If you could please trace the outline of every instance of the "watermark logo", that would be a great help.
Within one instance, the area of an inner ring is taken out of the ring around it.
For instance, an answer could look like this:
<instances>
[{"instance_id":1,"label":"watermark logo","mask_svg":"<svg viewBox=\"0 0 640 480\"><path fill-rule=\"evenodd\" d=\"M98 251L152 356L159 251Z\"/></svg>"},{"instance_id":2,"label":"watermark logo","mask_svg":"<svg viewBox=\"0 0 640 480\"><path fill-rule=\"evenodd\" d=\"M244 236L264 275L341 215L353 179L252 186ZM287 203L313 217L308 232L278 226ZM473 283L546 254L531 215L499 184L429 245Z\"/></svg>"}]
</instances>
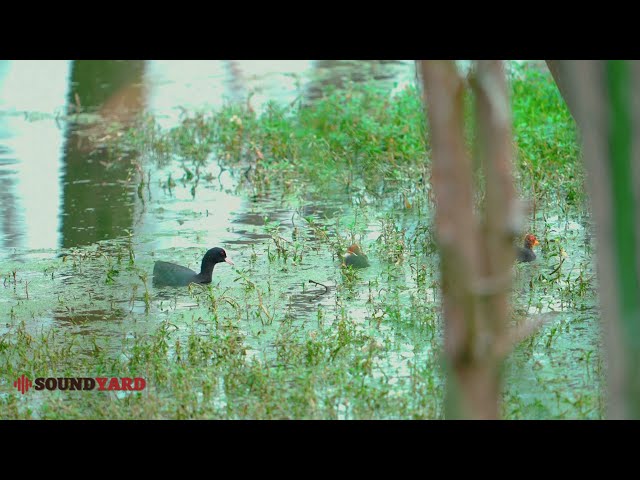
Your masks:
<instances>
[{"instance_id":1,"label":"watermark logo","mask_svg":"<svg viewBox=\"0 0 640 480\"><path fill-rule=\"evenodd\" d=\"M51 377L45 378L39 377L34 380L36 391L46 390L77 391L75 390L85 391L89 390L108 391L140 391L146 388L146 379L139 377L132 378L126 377L119 378L117 377L97 377L93 378L83 377L71 377L59 378ZM27 392L33 384L27 376L23 375L15 381L13 385L23 394Z\"/></svg>"},{"instance_id":2,"label":"watermark logo","mask_svg":"<svg viewBox=\"0 0 640 480\"><path fill-rule=\"evenodd\" d=\"M29 389L32 385L32 382L24 374L16 380L13 384L22 394L25 394Z\"/></svg>"}]
</instances>

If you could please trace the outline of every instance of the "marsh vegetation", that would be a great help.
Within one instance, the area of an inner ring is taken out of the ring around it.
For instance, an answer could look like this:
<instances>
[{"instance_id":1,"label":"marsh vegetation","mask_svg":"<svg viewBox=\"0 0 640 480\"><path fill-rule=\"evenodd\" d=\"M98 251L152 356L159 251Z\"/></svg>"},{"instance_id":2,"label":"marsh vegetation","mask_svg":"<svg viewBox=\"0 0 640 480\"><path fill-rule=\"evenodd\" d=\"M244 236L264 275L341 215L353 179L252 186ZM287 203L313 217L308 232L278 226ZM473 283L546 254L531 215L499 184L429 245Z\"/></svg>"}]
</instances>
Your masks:
<instances>
[{"instance_id":1,"label":"marsh vegetation","mask_svg":"<svg viewBox=\"0 0 640 480\"><path fill-rule=\"evenodd\" d=\"M3 258L0 271L0 418L444 419L442 357L443 327L439 288L439 261L434 237L430 158L425 117L419 89L414 84L398 89L387 82L365 79L336 87L324 86L317 98L255 108L248 102L231 102L214 111L183 111L180 124L167 130L153 116L141 116L125 129L80 130L105 181L116 173L121 194L129 199L134 227L113 238L61 249L54 256L38 251ZM540 242L537 262L514 265L515 281L511 297L514 325L529 315L549 314L549 322L517 346L505 365L502 413L505 418L601 418L606 414L590 215L583 190L584 174L578 151L575 127L549 73L535 65L513 65L509 72L518 195L528 206L524 233L534 232ZM23 373L29 377L144 377L148 386L142 392L17 392L11 383ZM206 249L223 246L236 266L217 265L210 285L154 288L151 281L154 260L168 260L196 269ZM360 244L372 264L366 269L342 268L340 259L352 243Z\"/></svg>"}]
</instances>

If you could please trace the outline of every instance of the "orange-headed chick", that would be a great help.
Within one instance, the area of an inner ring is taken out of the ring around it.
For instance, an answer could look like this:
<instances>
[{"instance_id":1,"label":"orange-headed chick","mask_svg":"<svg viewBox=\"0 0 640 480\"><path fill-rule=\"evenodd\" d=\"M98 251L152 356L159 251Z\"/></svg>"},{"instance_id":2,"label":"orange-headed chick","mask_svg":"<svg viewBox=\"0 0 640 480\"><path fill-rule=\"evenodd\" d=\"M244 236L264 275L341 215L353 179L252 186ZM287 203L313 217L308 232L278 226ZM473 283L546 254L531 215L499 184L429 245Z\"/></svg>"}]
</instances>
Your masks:
<instances>
[{"instance_id":1,"label":"orange-headed chick","mask_svg":"<svg viewBox=\"0 0 640 480\"><path fill-rule=\"evenodd\" d=\"M364 268L370 266L367 256L363 253L358 244L352 244L348 249L344 257L343 265L347 266L351 266L355 268Z\"/></svg>"},{"instance_id":2,"label":"orange-headed chick","mask_svg":"<svg viewBox=\"0 0 640 480\"><path fill-rule=\"evenodd\" d=\"M530 262L536 259L536 255L533 250L533 247L539 245L539 242L536 237L532 234L527 234L524 239L524 247L517 247L517 260L520 262Z\"/></svg>"}]
</instances>

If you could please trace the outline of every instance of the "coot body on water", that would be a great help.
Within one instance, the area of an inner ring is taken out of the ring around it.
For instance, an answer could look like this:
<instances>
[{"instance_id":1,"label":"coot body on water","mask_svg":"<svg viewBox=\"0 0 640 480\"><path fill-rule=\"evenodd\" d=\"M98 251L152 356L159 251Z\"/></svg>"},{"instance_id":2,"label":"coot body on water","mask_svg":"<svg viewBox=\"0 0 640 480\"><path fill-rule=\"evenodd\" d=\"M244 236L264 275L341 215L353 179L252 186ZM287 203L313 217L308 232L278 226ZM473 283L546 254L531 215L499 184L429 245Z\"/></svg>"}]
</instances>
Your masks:
<instances>
[{"instance_id":1,"label":"coot body on water","mask_svg":"<svg viewBox=\"0 0 640 480\"><path fill-rule=\"evenodd\" d=\"M234 265L232 261L227 258L226 250L216 247L207 251L202 260L200 274L186 267L172 263L161 261L155 262L153 273L153 286L186 286L192 283L207 284L212 282L212 274L215 264L223 262Z\"/></svg>"}]
</instances>

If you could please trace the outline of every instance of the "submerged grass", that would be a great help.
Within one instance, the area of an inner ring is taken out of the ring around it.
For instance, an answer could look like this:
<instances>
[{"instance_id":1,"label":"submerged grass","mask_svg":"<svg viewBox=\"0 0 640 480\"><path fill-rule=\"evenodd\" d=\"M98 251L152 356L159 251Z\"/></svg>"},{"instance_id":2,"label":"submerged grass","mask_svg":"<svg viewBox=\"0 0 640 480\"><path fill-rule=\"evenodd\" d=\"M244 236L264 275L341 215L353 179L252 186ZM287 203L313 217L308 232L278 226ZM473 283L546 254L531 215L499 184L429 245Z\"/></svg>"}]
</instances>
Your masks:
<instances>
[{"instance_id":1,"label":"submerged grass","mask_svg":"<svg viewBox=\"0 0 640 480\"><path fill-rule=\"evenodd\" d=\"M328 89L317 101L281 106L271 103L259 114L247 105L229 105L220 111L185 115L182 124L166 132L148 117L109 144L110 155L134 154L139 175L138 197L147 209L161 201L144 195L154 180L164 192L188 192L192 200L229 172L240 195L254 199L255 213L265 220L251 232L260 238L241 250L243 261L211 286L159 291L150 288L150 261L135 251L147 240L129 235L118 242L68 251L64 262L51 261L40 275L22 273L19 263L2 270L0 313L7 319L0 332L0 418L443 418L443 391L439 357L442 346L437 251L430 224L429 154L423 108L417 88L409 87L392 95L378 84L351 84L341 89ZM535 227L544 255L538 265L517 267L514 291L514 322L530 314L559 311L559 318L522 343L507 362L503 412L506 418L599 418L603 417L602 370L591 257L582 184L583 178L572 122L548 74L524 67L514 69L511 80L517 182L521 193L535 204L529 227ZM17 392L10 383L21 374L34 377L88 376L145 377L148 387L141 392ZM339 256L356 240L376 263L364 271L339 268ZM100 278L101 289L83 286L85 278Z\"/></svg>"}]
</instances>

